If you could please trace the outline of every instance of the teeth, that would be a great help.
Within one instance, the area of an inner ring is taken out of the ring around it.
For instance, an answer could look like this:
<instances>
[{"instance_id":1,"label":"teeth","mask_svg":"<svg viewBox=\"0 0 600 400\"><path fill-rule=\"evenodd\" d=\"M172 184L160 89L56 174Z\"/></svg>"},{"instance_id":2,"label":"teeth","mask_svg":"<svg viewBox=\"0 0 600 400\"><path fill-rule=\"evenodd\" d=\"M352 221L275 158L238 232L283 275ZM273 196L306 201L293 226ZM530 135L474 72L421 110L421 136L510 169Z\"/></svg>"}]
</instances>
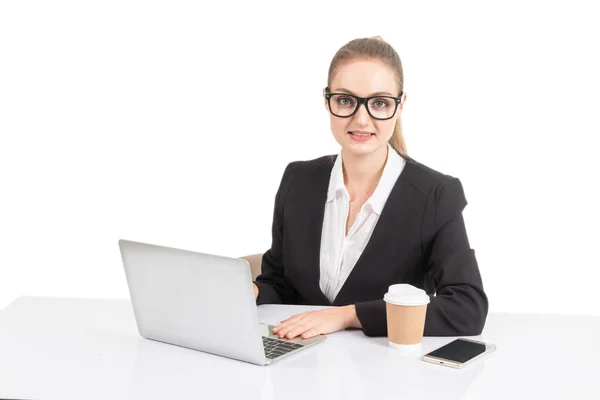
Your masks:
<instances>
[{"instance_id":1,"label":"teeth","mask_svg":"<svg viewBox=\"0 0 600 400\"><path fill-rule=\"evenodd\" d=\"M353 132L349 132L352 134L356 136L362 137L371 136L371 134L366 134Z\"/></svg>"}]
</instances>

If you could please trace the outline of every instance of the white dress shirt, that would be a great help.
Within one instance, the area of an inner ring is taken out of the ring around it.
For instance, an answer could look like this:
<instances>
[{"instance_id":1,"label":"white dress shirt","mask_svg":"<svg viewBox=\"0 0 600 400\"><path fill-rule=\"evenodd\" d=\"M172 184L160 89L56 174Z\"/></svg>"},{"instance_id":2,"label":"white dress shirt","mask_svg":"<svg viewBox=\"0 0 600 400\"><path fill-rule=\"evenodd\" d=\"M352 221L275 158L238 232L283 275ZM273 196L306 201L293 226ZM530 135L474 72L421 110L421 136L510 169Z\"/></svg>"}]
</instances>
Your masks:
<instances>
[{"instance_id":1,"label":"white dress shirt","mask_svg":"<svg viewBox=\"0 0 600 400\"><path fill-rule=\"evenodd\" d=\"M333 302L352 270L367 244L371 236L390 193L407 162L388 144L388 157L380 180L375 190L369 199L365 201L346 237L346 227L349 211L350 197L344 184L341 152L337 157L331 172L326 203L322 230L320 260L320 287L325 296L333 303Z\"/></svg>"}]
</instances>

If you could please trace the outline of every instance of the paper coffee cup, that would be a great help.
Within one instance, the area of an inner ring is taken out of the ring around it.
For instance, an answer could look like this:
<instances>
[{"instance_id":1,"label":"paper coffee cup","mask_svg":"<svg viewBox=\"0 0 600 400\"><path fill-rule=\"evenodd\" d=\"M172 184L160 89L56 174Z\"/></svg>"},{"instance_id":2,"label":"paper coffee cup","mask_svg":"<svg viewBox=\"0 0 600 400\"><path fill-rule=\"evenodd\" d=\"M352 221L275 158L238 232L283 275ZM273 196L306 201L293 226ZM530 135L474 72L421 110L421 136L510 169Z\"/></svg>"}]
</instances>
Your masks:
<instances>
[{"instance_id":1,"label":"paper coffee cup","mask_svg":"<svg viewBox=\"0 0 600 400\"><path fill-rule=\"evenodd\" d=\"M421 343L423 337L427 304L431 301L425 291L408 284L396 284L390 286L384 297L386 304L386 314L389 345L394 348L405 350L420 350Z\"/></svg>"}]
</instances>

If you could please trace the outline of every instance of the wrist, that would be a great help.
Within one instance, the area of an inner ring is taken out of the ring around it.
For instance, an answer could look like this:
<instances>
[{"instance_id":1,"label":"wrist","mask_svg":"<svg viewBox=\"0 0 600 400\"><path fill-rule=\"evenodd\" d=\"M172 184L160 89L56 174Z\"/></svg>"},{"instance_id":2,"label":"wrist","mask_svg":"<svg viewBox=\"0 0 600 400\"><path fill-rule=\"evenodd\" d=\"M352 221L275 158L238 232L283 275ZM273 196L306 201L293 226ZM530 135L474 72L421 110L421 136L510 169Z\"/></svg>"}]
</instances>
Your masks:
<instances>
[{"instance_id":1,"label":"wrist","mask_svg":"<svg viewBox=\"0 0 600 400\"><path fill-rule=\"evenodd\" d=\"M358 328L358 329L362 328L362 326L357 316L356 309L355 305L349 305L344 307L345 308L346 318L346 323L345 324L346 328Z\"/></svg>"}]
</instances>

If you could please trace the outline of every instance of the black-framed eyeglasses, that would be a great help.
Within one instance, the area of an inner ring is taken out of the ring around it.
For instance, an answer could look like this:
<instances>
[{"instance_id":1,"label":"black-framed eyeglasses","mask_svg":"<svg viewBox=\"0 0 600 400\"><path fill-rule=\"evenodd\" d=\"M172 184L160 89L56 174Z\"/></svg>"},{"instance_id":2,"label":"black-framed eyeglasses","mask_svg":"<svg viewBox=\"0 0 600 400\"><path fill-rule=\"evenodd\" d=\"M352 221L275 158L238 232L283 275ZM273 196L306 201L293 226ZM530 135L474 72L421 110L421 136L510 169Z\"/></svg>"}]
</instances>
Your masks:
<instances>
[{"instance_id":1,"label":"black-framed eyeglasses","mask_svg":"<svg viewBox=\"0 0 600 400\"><path fill-rule=\"evenodd\" d=\"M387 120L393 118L401 101L402 91L398 97L388 96L373 96L365 98L360 97L345 93L328 93L330 88L324 88L324 95L328 102L329 109L332 115L342 118L347 118L353 116L357 111L360 105L364 104L368 113L373 119L380 120Z\"/></svg>"}]
</instances>

